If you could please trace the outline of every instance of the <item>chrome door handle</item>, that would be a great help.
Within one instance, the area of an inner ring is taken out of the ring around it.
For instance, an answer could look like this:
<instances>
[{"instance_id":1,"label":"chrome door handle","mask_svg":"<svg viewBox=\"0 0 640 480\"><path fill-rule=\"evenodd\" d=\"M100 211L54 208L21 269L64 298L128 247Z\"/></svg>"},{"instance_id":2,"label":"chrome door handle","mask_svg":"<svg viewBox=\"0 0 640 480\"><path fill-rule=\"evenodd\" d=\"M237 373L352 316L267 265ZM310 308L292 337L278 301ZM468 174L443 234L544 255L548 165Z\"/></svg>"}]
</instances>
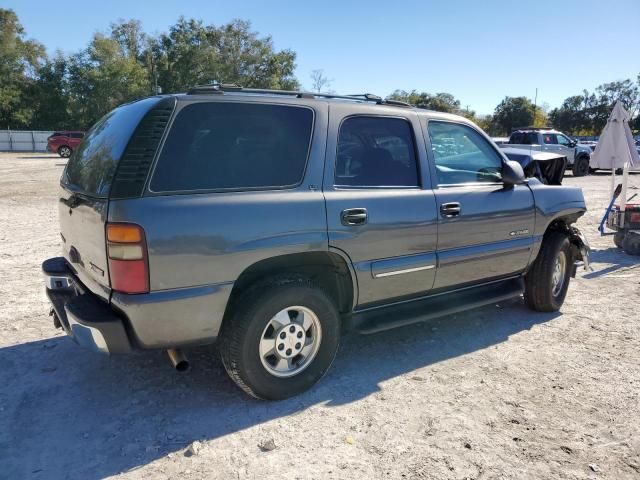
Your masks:
<instances>
[{"instance_id":1,"label":"chrome door handle","mask_svg":"<svg viewBox=\"0 0 640 480\"><path fill-rule=\"evenodd\" d=\"M349 208L351 209L346 209L341 212L341 223L346 226L352 226L363 225L367 223L368 219L368 214L366 208Z\"/></svg>"},{"instance_id":2,"label":"chrome door handle","mask_svg":"<svg viewBox=\"0 0 640 480\"><path fill-rule=\"evenodd\" d=\"M450 202L441 204L440 209L442 216L448 218L458 216L461 212L461 207L459 202Z\"/></svg>"}]
</instances>

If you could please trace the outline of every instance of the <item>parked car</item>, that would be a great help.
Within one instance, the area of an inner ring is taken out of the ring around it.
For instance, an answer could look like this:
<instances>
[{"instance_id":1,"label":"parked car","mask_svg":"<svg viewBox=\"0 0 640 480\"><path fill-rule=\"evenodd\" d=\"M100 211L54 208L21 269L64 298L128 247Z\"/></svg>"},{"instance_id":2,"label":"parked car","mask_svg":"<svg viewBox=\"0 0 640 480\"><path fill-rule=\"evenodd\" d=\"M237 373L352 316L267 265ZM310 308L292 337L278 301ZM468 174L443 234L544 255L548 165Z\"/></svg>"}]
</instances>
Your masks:
<instances>
[{"instance_id":1,"label":"parked car","mask_svg":"<svg viewBox=\"0 0 640 480\"><path fill-rule=\"evenodd\" d=\"M85 132L79 131L57 131L47 138L47 151L54 153L58 153L61 157L66 158L70 157L72 153L79 145L85 135Z\"/></svg>"},{"instance_id":2,"label":"parked car","mask_svg":"<svg viewBox=\"0 0 640 480\"><path fill-rule=\"evenodd\" d=\"M588 175L589 171L589 160L592 151L590 147L581 145L577 142L561 132L547 127L543 128L528 127L515 130L511 135L508 142L499 146L502 148L516 148L556 153L567 157L567 168L570 167L574 176L581 176Z\"/></svg>"},{"instance_id":3,"label":"parked car","mask_svg":"<svg viewBox=\"0 0 640 480\"><path fill-rule=\"evenodd\" d=\"M217 86L195 88L185 94L149 98L119 107L95 124L67 165L60 183L58 203L63 255L43 263L54 322L79 344L103 353L121 353L141 349L167 349L176 369L188 366L180 347L217 342L224 366L233 380L246 392L261 399L282 399L302 392L317 382L332 364L343 330L372 333L524 295L525 303L533 310L546 312L560 309L578 261L588 262L589 246L573 223L587 210L580 188L546 185L534 178L526 179L519 164L508 160L479 127L461 116L417 109L371 95L350 97Z\"/></svg>"}]
</instances>

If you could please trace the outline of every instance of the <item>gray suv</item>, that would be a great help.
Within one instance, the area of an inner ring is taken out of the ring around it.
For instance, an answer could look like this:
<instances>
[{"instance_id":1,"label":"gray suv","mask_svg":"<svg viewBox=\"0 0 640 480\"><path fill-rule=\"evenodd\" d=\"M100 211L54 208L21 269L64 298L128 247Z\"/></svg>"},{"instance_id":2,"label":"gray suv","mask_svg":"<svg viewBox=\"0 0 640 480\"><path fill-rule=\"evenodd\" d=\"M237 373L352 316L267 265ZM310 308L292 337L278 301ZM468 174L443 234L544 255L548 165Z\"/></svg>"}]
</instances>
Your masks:
<instances>
[{"instance_id":1,"label":"gray suv","mask_svg":"<svg viewBox=\"0 0 640 480\"><path fill-rule=\"evenodd\" d=\"M527 305L538 312L559 310L578 262L588 263L589 245L573 224L587 210L580 188L544 185L535 178L525 179L520 165L507 159L481 130L463 117L418 109L371 95L342 96L210 86L194 88L186 94L152 97L122 106L103 117L91 130L68 162L59 187L59 214L63 256L46 260L43 265L54 322L79 344L103 353L121 353L141 349L166 349L177 369L189 366L181 347L217 342L225 368L233 380L248 393L262 399L281 399L303 392L320 379L333 361L342 331L371 333L523 295Z\"/></svg>"}]
</instances>

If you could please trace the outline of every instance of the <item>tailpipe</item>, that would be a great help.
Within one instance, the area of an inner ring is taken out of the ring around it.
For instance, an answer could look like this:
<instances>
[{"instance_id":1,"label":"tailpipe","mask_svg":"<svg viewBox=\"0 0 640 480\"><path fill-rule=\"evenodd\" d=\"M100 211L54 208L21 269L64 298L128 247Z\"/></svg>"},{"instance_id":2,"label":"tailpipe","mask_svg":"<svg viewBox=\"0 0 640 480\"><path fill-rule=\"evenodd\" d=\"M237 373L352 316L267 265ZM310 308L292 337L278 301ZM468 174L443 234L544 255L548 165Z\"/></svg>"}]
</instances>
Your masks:
<instances>
[{"instance_id":1,"label":"tailpipe","mask_svg":"<svg viewBox=\"0 0 640 480\"><path fill-rule=\"evenodd\" d=\"M185 372L189 370L190 364L187 358L181 350L177 349L168 349L167 353L172 364L176 371L181 372Z\"/></svg>"}]
</instances>

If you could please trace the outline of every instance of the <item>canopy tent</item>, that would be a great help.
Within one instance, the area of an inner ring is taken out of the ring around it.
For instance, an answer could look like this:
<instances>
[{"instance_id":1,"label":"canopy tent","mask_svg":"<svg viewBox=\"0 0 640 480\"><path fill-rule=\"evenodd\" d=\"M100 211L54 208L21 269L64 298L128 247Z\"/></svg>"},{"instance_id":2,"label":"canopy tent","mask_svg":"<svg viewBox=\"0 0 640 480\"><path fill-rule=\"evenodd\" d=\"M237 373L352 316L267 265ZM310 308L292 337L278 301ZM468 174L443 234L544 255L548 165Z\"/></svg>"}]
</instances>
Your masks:
<instances>
[{"instance_id":1,"label":"canopy tent","mask_svg":"<svg viewBox=\"0 0 640 480\"><path fill-rule=\"evenodd\" d=\"M634 140L629 125L629 116L619 100L615 105L606 125L601 134L596 148L591 157L590 162L590 168L611 169L623 168L628 161L630 166L640 167L640 157L636 149Z\"/></svg>"},{"instance_id":2,"label":"canopy tent","mask_svg":"<svg viewBox=\"0 0 640 480\"><path fill-rule=\"evenodd\" d=\"M615 169L623 168L623 176L620 207L620 211L624 212L626 208L628 173L630 167L640 167L640 160L629 125L629 116L619 100L615 105L606 125L601 134L596 148L591 157L590 162L590 168L611 169L612 173L611 188L612 196L616 188L615 181Z\"/></svg>"}]
</instances>

